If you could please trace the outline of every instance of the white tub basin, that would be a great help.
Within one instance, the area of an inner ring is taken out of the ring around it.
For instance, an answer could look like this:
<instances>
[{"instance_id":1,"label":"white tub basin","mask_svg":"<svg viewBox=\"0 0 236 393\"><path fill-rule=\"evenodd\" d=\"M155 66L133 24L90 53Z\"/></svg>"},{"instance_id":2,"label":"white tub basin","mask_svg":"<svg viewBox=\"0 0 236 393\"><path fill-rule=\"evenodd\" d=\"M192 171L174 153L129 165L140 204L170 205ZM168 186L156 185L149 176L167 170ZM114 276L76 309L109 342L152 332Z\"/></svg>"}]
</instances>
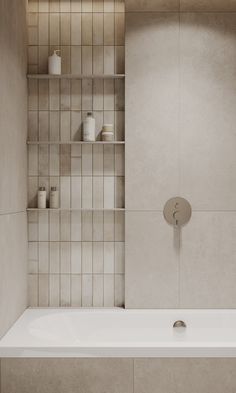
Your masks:
<instances>
[{"instance_id":1,"label":"white tub basin","mask_svg":"<svg viewBox=\"0 0 236 393\"><path fill-rule=\"evenodd\" d=\"M0 357L236 357L236 310L134 310L112 309L50 309L27 309L0 341ZM186 328L173 328L173 323L177 320L182 320L187 324Z\"/></svg>"}]
</instances>

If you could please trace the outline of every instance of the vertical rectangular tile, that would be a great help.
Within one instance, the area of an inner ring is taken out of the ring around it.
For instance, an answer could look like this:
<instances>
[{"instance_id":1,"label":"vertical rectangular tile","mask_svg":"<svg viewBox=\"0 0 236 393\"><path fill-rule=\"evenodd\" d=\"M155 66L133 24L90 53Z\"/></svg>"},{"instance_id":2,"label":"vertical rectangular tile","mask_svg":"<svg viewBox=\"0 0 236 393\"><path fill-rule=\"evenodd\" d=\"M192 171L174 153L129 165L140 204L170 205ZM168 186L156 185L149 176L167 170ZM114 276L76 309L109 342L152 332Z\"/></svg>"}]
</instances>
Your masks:
<instances>
[{"instance_id":1,"label":"vertical rectangular tile","mask_svg":"<svg viewBox=\"0 0 236 393\"><path fill-rule=\"evenodd\" d=\"M114 150L114 146L112 145L105 145L104 148L104 176L110 176L114 175L114 167L115 161Z\"/></svg>"},{"instance_id":2,"label":"vertical rectangular tile","mask_svg":"<svg viewBox=\"0 0 236 393\"><path fill-rule=\"evenodd\" d=\"M70 233L71 225L71 215L70 211L61 211L60 214L60 240L63 241L70 241L71 237L71 231Z\"/></svg>"},{"instance_id":3,"label":"vertical rectangular tile","mask_svg":"<svg viewBox=\"0 0 236 393\"><path fill-rule=\"evenodd\" d=\"M49 175L52 176L59 176L59 146L57 145L51 145L49 148Z\"/></svg>"},{"instance_id":4,"label":"vertical rectangular tile","mask_svg":"<svg viewBox=\"0 0 236 393\"><path fill-rule=\"evenodd\" d=\"M70 20L70 14L68 13L61 13L60 16L60 31L61 45L70 45L70 33L71 29Z\"/></svg>"},{"instance_id":5,"label":"vertical rectangular tile","mask_svg":"<svg viewBox=\"0 0 236 393\"><path fill-rule=\"evenodd\" d=\"M28 293L29 299L29 306L32 307L38 307L38 275L29 274L28 279L28 289L29 295Z\"/></svg>"},{"instance_id":6,"label":"vertical rectangular tile","mask_svg":"<svg viewBox=\"0 0 236 393\"><path fill-rule=\"evenodd\" d=\"M103 146L95 145L93 147L93 169L93 173L92 171L93 176L103 176Z\"/></svg>"},{"instance_id":7,"label":"vertical rectangular tile","mask_svg":"<svg viewBox=\"0 0 236 393\"><path fill-rule=\"evenodd\" d=\"M82 175L84 176L88 176L92 175L92 163L93 165L92 156L92 146L88 145L83 145L82 148Z\"/></svg>"},{"instance_id":8,"label":"vertical rectangular tile","mask_svg":"<svg viewBox=\"0 0 236 393\"><path fill-rule=\"evenodd\" d=\"M104 274L114 274L115 268L115 255L114 242L104 242Z\"/></svg>"},{"instance_id":9,"label":"vertical rectangular tile","mask_svg":"<svg viewBox=\"0 0 236 393\"><path fill-rule=\"evenodd\" d=\"M82 70L82 63L81 50L81 46L76 45L72 45L74 46L71 46L71 73L74 74L81 74Z\"/></svg>"},{"instance_id":10,"label":"vertical rectangular tile","mask_svg":"<svg viewBox=\"0 0 236 393\"><path fill-rule=\"evenodd\" d=\"M68 80L64 79L66 80L61 80L60 87L60 104L61 110L70 110L71 106L71 85L70 80Z\"/></svg>"},{"instance_id":11,"label":"vertical rectangular tile","mask_svg":"<svg viewBox=\"0 0 236 393\"><path fill-rule=\"evenodd\" d=\"M93 180L91 176L83 176L82 179L82 208L88 209L92 208L92 204L93 186Z\"/></svg>"},{"instance_id":12,"label":"vertical rectangular tile","mask_svg":"<svg viewBox=\"0 0 236 393\"><path fill-rule=\"evenodd\" d=\"M59 104L60 100L59 93L59 81L57 80L50 80L49 83L49 106L50 110L54 111L55 110L59 110Z\"/></svg>"},{"instance_id":13,"label":"vertical rectangular tile","mask_svg":"<svg viewBox=\"0 0 236 393\"><path fill-rule=\"evenodd\" d=\"M41 241L40 243L39 241L39 273L49 273L49 244L50 243Z\"/></svg>"},{"instance_id":14,"label":"vertical rectangular tile","mask_svg":"<svg viewBox=\"0 0 236 393\"><path fill-rule=\"evenodd\" d=\"M115 216L113 211L106 211L108 212L104 212L104 241L114 241L115 239L115 225L114 227L115 221Z\"/></svg>"},{"instance_id":15,"label":"vertical rectangular tile","mask_svg":"<svg viewBox=\"0 0 236 393\"><path fill-rule=\"evenodd\" d=\"M81 212L79 211L72 211L71 214L71 241L81 241L82 236L81 233Z\"/></svg>"},{"instance_id":16,"label":"vertical rectangular tile","mask_svg":"<svg viewBox=\"0 0 236 393\"><path fill-rule=\"evenodd\" d=\"M72 80L71 83L71 110L76 111L80 111L82 109L81 102L81 88L82 90L81 80ZM74 140L81 140L81 130L79 130L79 128L81 121L81 113L79 113L80 119L77 124L77 129L76 127L77 132L74 135ZM71 115L73 116L73 111ZM76 113L79 114L76 112L74 114Z\"/></svg>"},{"instance_id":17,"label":"vertical rectangular tile","mask_svg":"<svg viewBox=\"0 0 236 393\"><path fill-rule=\"evenodd\" d=\"M107 74L111 74L111 75L115 73L115 47L113 46L104 46L104 73Z\"/></svg>"},{"instance_id":18,"label":"vertical rectangular tile","mask_svg":"<svg viewBox=\"0 0 236 393\"><path fill-rule=\"evenodd\" d=\"M115 193L115 186L114 177L109 176L105 176L107 177L104 177L104 208L109 209L110 209L114 208L115 196L114 191Z\"/></svg>"},{"instance_id":19,"label":"vertical rectangular tile","mask_svg":"<svg viewBox=\"0 0 236 393\"><path fill-rule=\"evenodd\" d=\"M81 116L81 112L79 111L72 111L71 114L71 140L78 141L80 141L82 138L82 133ZM71 150L71 155L74 157L80 157L81 159L81 146L79 145L72 145Z\"/></svg>"},{"instance_id":20,"label":"vertical rectangular tile","mask_svg":"<svg viewBox=\"0 0 236 393\"><path fill-rule=\"evenodd\" d=\"M60 204L61 208L70 208L70 197L71 199L70 192L70 177L66 176L62 177L61 176L60 185ZM73 181L72 180L72 185L73 185ZM72 191L73 189L73 187L72 186Z\"/></svg>"},{"instance_id":21,"label":"vertical rectangular tile","mask_svg":"<svg viewBox=\"0 0 236 393\"><path fill-rule=\"evenodd\" d=\"M51 13L55 12L59 12L60 10L60 0L50 0L49 9L49 10Z\"/></svg>"},{"instance_id":22,"label":"vertical rectangular tile","mask_svg":"<svg viewBox=\"0 0 236 393\"><path fill-rule=\"evenodd\" d=\"M104 0L104 12L109 12L113 13L115 10L115 0Z\"/></svg>"},{"instance_id":23,"label":"vertical rectangular tile","mask_svg":"<svg viewBox=\"0 0 236 393\"><path fill-rule=\"evenodd\" d=\"M39 307L48 307L49 303L49 278L48 274L39 274L39 292L38 299L39 297L38 304L39 302Z\"/></svg>"},{"instance_id":24,"label":"vertical rectangular tile","mask_svg":"<svg viewBox=\"0 0 236 393\"><path fill-rule=\"evenodd\" d=\"M29 145L28 148L28 176L37 176L38 174L38 146L33 145Z\"/></svg>"},{"instance_id":25,"label":"vertical rectangular tile","mask_svg":"<svg viewBox=\"0 0 236 393\"><path fill-rule=\"evenodd\" d=\"M82 2L82 12L92 12L93 10L93 1L91 0L81 0Z\"/></svg>"},{"instance_id":26,"label":"vertical rectangular tile","mask_svg":"<svg viewBox=\"0 0 236 393\"><path fill-rule=\"evenodd\" d=\"M82 214L82 240L85 241L92 241L93 239L93 213L90 211L83 211Z\"/></svg>"},{"instance_id":27,"label":"vertical rectangular tile","mask_svg":"<svg viewBox=\"0 0 236 393\"><path fill-rule=\"evenodd\" d=\"M37 274L38 272L38 243L36 242L28 242L28 270L29 274Z\"/></svg>"},{"instance_id":28,"label":"vertical rectangular tile","mask_svg":"<svg viewBox=\"0 0 236 393\"><path fill-rule=\"evenodd\" d=\"M81 185L81 177L72 177L71 180L71 207L75 209L80 209L82 205Z\"/></svg>"},{"instance_id":29,"label":"vertical rectangular tile","mask_svg":"<svg viewBox=\"0 0 236 393\"><path fill-rule=\"evenodd\" d=\"M93 177L92 179L93 183L92 190L93 191L92 196L93 200L92 201L92 207L95 209L102 209L103 207L103 197L104 199L103 190L103 177Z\"/></svg>"},{"instance_id":30,"label":"vertical rectangular tile","mask_svg":"<svg viewBox=\"0 0 236 393\"><path fill-rule=\"evenodd\" d=\"M86 75L91 74L93 73L92 66L93 65L92 56L93 51L92 50L92 46L82 46L82 74ZM82 81L85 82L87 81Z\"/></svg>"},{"instance_id":31,"label":"vertical rectangular tile","mask_svg":"<svg viewBox=\"0 0 236 393\"><path fill-rule=\"evenodd\" d=\"M81 7L81 1L83 0L71 0L71 12L73 13L77 12L81 12L82 8Z\"/></svg>"},{"instance_id":32,"label":"vertical rectangular tile","mask_svg":"<svg viewBox=\"0 0 236 393\"><path fill-rule=\"evenodd\" d=\"M96 110L103 110L103 96L104 92L103 87L103 80L97 79L93 81L93 109Z\"/></svg>"},{"instance_id":33,"label":"vertical rectangular tile","mask_svg":"<svg viewBox=\"0 0 236 393\"><path fill-rule=\"evenodd\" d=\"M104 109L107 110L114 110L115 106L115 97L114 80L110 79L106 80L104 80Z\"/></svg>"},{"instance_id":34,"label":"vertical rectangular tile","mask_svg":"<svg viewBox=\"0 0 236 393\"><path fill-rule=\"evenodd\" d=\"M28 109L31 110L38 110L38 81L36 80L29 80L28 85Z\"/></svg>"},{"instance_id":35,"label":"vertical rectangular tile","mask_svg":"<svg viewBox=\"0 0 236 393\"><path fill-rule=\"evenodd\" d=\"M103 212L101 211L94 211L93 214L93 219L92 234L92 238L94 242L97 241L103 241L104 233L103 234L104 226L104 219Z\"/></svg>"},{"instance_id":36,"label":"vertical rectangular tile","mask_svg":"<svg viewBox=\"0 0 236 393\"><path fill-rule=\"evenodd\" d=\"M54 46L59 46L60 38L60 20L59 13L51 13L49 17L50 19L49 27L50 25L49 34L49 38L50 46L56 45Z\"/></svg>"},{"instance_id":37,"label":"vertical rectangular tile","mask_svg":"<svg viewBox=\"0 0 236 393\"><path fill-rule=\"evenodd\" d=\"M70 243L68 242L62 242L64 241L60 242L60 273L63 274L70 274L71 270L70 251Z\"/></svg>"},{"instance_id":38,"label":"vertical rectangular tile","mask_svg":"<svg viewBox=\"0 0 236 393\"><path fill-rule=\"evenodd\" d=\"M39 211L38 216L39 234L39 241L48 241L49 239L49 229L48 212L46 211Z\"/></svg>"},{"instance_id":39,"label":"vertical rectangular tile","mask_svg":"<svg viewBox=\"0 0 236 393\"><path fill-rule=\"evenodd\" d=\"M93 275L93 307L102 307L103 305L103 276L101 275L95 275L97 274Z\"/></svg>"},{"instance_id":40,"label":"vertical rectangular tile","mask_svg":"<svg viewBox=\"0 0 236 393\"><path fill-rule=\"evenodd\" d=\"M115 39L114 19L114 14L112 13L104 13L104 45L114 45Z\"/></svg>"},{"instance_id":41,"label":"vertical rectangular tile","mask_svg":"<svg viewBox=\"0 0 236 393\"><path fill-rule=\"evenodd\" d=\"M71 273L74 274L81 274L82 261L81 260L82 255L81 242L72 242L71 245Z\"/></svg>"},{"instance_id":42,"label":"vertical rectangular tile","mask_svg":"<svg viewBox=\"0 0 236 393\"><path fill-rule=\"evenodd\" d=\"M71 45L81 45L81 13L72 13L71 16Z\"/></svg>"},{"instance_id":43,"label":"vertical rectangular tile","mask_svg":"<svg viewBox=\"0 0 236 393\"><path fill-rule=\"evenodd\" d=\"M93 274L103 274L104 270L104 251L103 242L99 242L93 241Z\"/></svg>"},{"instance_id":44,"label":"vertical rectangular tile","mask_svg":"<svg viewBox=\"0 0 236 393\"><path fill-rule=\"evenodd\" d=\"M118 74L124 74L125 72L125 47L123 46L115 46L115 73Z\"/></svg>"},{"instance_id":45,"label":"vertical rectangular tile","mask_svg":"<svg viewBox=\"0 0 236 393\"><path fill-rule=\"evenodd\" d=\"M39 45L48 45L49 41L49 33L48 35L49 21L48 14L46 13L40 13L38 17L38 23L39 23L38 27L39 41Z\"/></svg>"},{"instance_id":46,"label":"vertical rectangular tile","mask_svg":"<svg viewBox=\"0 0 236 393\"><path fill-rule=\"evenodd\" d=\"M66 12L70 12L71 10L71 0L60 0L60 12L62 13Z\"/></svg>"},{"instance_id":47,"label":"vertical rectangular tile","mask_svg":"<svg viewBox=\"0 0 236 393\"><path fill-rule=\"evenodd\" d=\"M124 241L125 227L125 217L123 212L115 212L115 241Z\"/></svg>"},{"instance_id":48,"label":"vertical rectangular tile","mask_svg":"<svg viewBox=\"0 0 236 393\"><path fill-rule=\"evenodd\" d=\"M69 307L71 304L71 295L70 297L71 290L70 275L66 274L62 274L60 277L60 306L65 307Z\"/></svg>"},{"instance_id":49,"label":"vertical rectangular tile","mask_svg":"<svg viewBox=\"0 0 236 393\"><path fill-rule=\"evenodd\" d=\"M93 261L92 242L82 242L82 274L91 274L92 272Z\"/></svg>"},{"instance_id":50,"label":"vertical rectangular tile","mask_svg":"<svg viewBox=\"0 0 236 393\"><path fill-rule=\"evenodd\" d=\"M92 307L92 300L93 302L92 295L92 275L90 274L86 274L82 275L82 306L85 307Z\"/></svg>"},{"instance_id":51,"label":"vertical rectangular tile","mask_svg":"<svg viewBox=\"0 0 236 393\"><path fill-rule=\"evenodd\" d=\"M60 303L60 284L59 275L57 275L53 274L49 276L49 306L52 307L59 307Z\"/></svg>"},{"instance_id":52,"label":"vertical rectangular tile","mask_svg":"<svg viewBox=\"0 0 236 393\"><path fill-rule=\"evenodd\" d=\"M51 242L54 241L59 241L60 236L59 225L59 220L60 216L58 215L61 213L54 211L50 211L49 217L50 225L50 233L49 237Z\"/></svg>"},{"instance_id":53,"label":"vertical rectangular tile","mask_svg":"<svg viewBox=\"0 0 236 393\"><path fill-rule=\"evenodd\" d=\"M113 307L114 305L114 275L112 274L108 274L104 275L104 306L107 307Z\"/></svg>"},{"instance_id":54,"label":"vertical rectangular tile","mask_svg":"<svg viewBox=\"0 0 236 393\"><path fill-rule=\"evenodd\" d=\"M125 22L125 14L123 13L115 13L115 45L124 45L124 37L125 30L124 26Z\"/></svg>"},{"instance_id":55,"label":"vertical rectangular tile","mask_svg":"<svg viewBox=\"0 0 236 393\"><path fill-rule=\"evenodd\" d=\"M49 271L50 269L50 274L59 274L60 272L60 243L55 241L49 243L49 254L50 266Z\"/></svg>"},{"instance_id":56,"label":"vertical rectangular tile","mask_svg":"<svg viewBox=\"0 0 236 393\"><path fill-rule=\"evenodd\" d=\"M124 274L125 272L125 246L124 242L115 242L115 273L118 274Z\"/></svg>"},{"instance_id":57,"label":"vertical rectangular tile","mask_svg":"<svg viewBox=\"0 0 236 393\"><path fill-rule=\"evenodd\" d=\"M37 141L38 139L38 112L36 111L29 111L28 114L28 139L31 141Z\"/></svg>"},{"instance_id":58,"label":"vertical rectangular tile","mask_svg":"<svg viewBox=\"0 0 236 393\"><path fill-rule=\"evenodd\" d=\"M92 24L92 13L82 13L82 45L92 45L92 37L93 39L92 32L93 31Z\"/></svg>"},{"instance_id":59,"label":"vertical rectangular tile","mask_svg":"<svg viewBox=\"0 0 236 393\"><path fill-rule=\"evenodd\" d=\"M124 307L125 303L125 288L124 275L122 274L116 274L115 277L115 307Z\"/></svg>"},{"instance_id":60,"label":"vertical rectangular tile","mask_svg":"<svg viewBox=\"0 0 236 393\"><path fill-rule=\"evenodd\" d=\"M101 46L93 46L93 73L99 75L104 73L104 61L103 46L99 45Z\"/></svg>"},{"instance_id":61,"label":"vertical rectangular tile","mask_svg":"<svg viewBox=\"0 0 236 393\"><path fill-rule=\"evenodd\" d=\"M103 13L93 13L93 45L103 45Z\"/></svg>"},{"instance_id":62,"label":"vertical rectangular tile","mask_svg":"<svg viewBox=\"0 0 236 393\"><path fill-rule=\"evenodd\" d=\"M125 202L124 198L125 194L124 189L124 177L123 177L120 176L115 178L115 207L120 208L124 208L125 206Z\"/></svg>"},{"instance_id":63,"label":"vertical rectangular tile","mask_svg":"<svg viewBox=\"0 0 236 393\"><path fill-rule=\"evenodd\" d=\"M125 172L125 167L124 152L124 148L122 145L119 145L115 146L115 175L118 176L124 176Z\"/></svg>"},{"instance_id":64,"label":"vertical rectangular tile","mask_svg":"<svg viewBox=\"0 0 236 393\"><path fill-rule=\"evenodd\" d=\"M62 45L61 48L62 66L62 73L65 74L75 73L76 74L77 69L74 69L74 67L72 72L71 60L71 53L73 52L74 48L75 47L65 46Z\"/></svg>"},{"instance_id":65,"label":"vertical rectangular tile","mask_svg":"<svg viewBox=\"0 0 236 393\"><path fill-rule=\"evenodd\" d=\"M82 301L81 297L82 294L81 275L71 275L71 306L74 307L81 307L81 303Z\"/></svg>"},{"instance_id":66,"label":"vertical rectangular tile","mask_svg":"<svg viewBox=\"0 0 236 393\"><path fill-rule=\"evenodd\" d=\"M48 73L48 62L49 50L49 46L47 45L40 45L38 48L39 63L38 66L38 72L43 74Z\"/></svg>"},{"instance_id":67,"label":"vertical rectangular tile","mask_svg":"<svg viewBox=\"0 0 236 393\"><path fill-rule=\"evenodd\" d=\"M60 137L61 141L69 141L70 139L70 112L68 111L61 111L60 114Z\"/></svg>"}]
</instances>

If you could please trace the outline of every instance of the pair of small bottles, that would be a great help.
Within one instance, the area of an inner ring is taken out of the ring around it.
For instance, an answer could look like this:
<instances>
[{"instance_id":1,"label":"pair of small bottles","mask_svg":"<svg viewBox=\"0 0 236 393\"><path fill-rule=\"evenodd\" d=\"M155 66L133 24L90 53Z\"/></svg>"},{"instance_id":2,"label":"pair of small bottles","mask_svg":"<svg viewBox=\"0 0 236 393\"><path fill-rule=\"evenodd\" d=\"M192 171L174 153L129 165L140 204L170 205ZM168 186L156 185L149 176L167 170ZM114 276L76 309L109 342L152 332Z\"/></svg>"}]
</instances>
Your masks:
<instances>
[{"instance_id":1,"label":"pair of small bottles","mask_svg":"<svg viewBox=\"0 0 236 393\"><path fill-rule=\"evenodd\" d=\"M49 202L50 204L50 208L54 209L58 209L59 207L59 194L56 187L51 187L50 193L50 197ZM38 208L41 209L46 209L46 199L47 201L46 188L44 187L40 187L38 191Z\"/></svg>"}]
</instances>

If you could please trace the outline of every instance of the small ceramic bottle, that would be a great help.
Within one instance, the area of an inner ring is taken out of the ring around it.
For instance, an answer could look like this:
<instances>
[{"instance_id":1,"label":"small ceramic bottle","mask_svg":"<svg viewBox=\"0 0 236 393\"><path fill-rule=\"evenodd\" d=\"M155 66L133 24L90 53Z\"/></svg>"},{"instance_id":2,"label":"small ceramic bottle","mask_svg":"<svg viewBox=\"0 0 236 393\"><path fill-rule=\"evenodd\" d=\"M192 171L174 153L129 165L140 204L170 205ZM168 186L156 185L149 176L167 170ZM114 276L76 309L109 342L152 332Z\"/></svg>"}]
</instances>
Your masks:
<instances>
[{"instance_id":1,"label":"small ceramic bottle","mask_svg":"<svg viewBox=\"0 0 236 393\"><path fill-rule=\"evenodd\" d=\"M51 75L60 75L61 73L61 57L56 54L61 51L59 50L54 50L54 52L52 56L49 56L48 63L48 73Z\"/></svg>"},{"instance_id":2,"label":"small ceramic bottle","mask_svg":"<svg viewBox=\"0 0 236 393\"><path fill-rule=\"evenodd\" d=\"M59 207L59 195L58 191L56 187L51 187L50 196L50 208L54 209L58 209Z\"/></svg>"},{"instance_id":3,"label":"small ceramic bottle","mask_svg":"<svg viewBox=\"0 0 236 393\"><path fill-rule=\"evenodd\" d=\"M45 209L46 207L46 191L45 187L40 187L38 191L38 208L41 209Z\"/></svg>"},{"instance_id":4,"label":"small ceramic bottle","mask_svg":"<svg viewBox=\"0 0 236 393\"><path fill-rule=\"evenodd\" d=\"M86 117L83 123L83 140L88 142L95 141L96 137L95 132L95 120L91 112L88 112Z\"/></svg>"}]
</instances>

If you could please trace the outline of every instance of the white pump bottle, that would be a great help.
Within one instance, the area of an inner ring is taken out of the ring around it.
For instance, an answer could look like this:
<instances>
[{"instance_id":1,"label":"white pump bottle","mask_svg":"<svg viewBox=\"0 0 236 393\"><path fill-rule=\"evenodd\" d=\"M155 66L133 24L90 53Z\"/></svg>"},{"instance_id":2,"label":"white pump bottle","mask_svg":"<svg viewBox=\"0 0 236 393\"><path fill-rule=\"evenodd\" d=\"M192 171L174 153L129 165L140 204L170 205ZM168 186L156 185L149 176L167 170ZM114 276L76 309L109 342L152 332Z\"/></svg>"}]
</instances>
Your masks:
<instances>
[{"instance_id":1,"label":"white pump bottle","mask_svg":"<svg viewBox=\"0 0 236 393\"><path fill-rule=\"evenodd\" d=\"M60 52L60 50L54 50L54 52L52 56L49 56L48 63L48 73L51 75L60 75L61 73L61 57L56 54Z\"/></svg>"}]
</instances>

